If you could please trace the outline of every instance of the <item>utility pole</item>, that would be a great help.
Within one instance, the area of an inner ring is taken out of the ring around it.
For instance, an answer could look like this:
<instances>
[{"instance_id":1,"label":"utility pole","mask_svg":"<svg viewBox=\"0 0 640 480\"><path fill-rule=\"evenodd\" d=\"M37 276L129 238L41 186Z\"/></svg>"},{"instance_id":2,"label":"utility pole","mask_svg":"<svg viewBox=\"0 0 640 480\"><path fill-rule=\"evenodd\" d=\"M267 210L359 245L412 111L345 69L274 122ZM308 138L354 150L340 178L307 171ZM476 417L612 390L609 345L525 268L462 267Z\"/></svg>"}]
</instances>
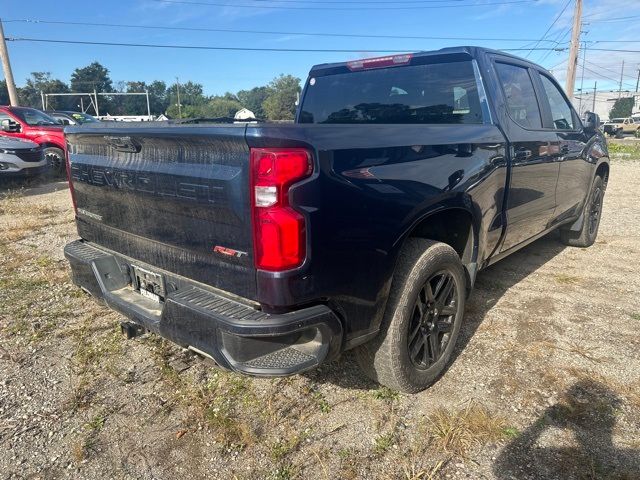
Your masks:
<instances>
[{"instance_id":1,"label":"utility pole","mask_svg":"<svg viewBox=\"0 0 640 480\"><path fill-rule=\"evenodd\" d=\"M18 106L18 97L16 88L10 63L2 22L0 19L0 56L2 61L3 69L9 96L11 106Z\"/></svg>"},{"instance_id":2,"label":"utility pole","mask_svg":"<svg viewBox=\"0 0 640 480\"><path fill-rule=\"evenodd\" d=\"M578 113L581 114L581 110L582 98L584 94L583 88L584 78L585 67L586 53L586 42L583 42L583 59L581 76L580 91L579 105L578 109Z\"/></svg>"},{"instance_id":3,"label":"utility pole","mask_svg":"<svg viewBox=\"0 0 640 480\"><path fill-rule=\"evenodd\" d=\"M618 99L622 98L621 97L622 87L623 78L624 74L624 61L623 59L622 64L621 73L619 86Z\"/></svg>"},{"instance_id":4,"label":"utility pole","mask_svg":"<svg viewBox=\"0 0 640 480\"><path fill-rule=\"evenodd\" d=\"M176 77L176 81L177 97L177 102L179 118L181 119L181 111L180 92L180 86L179 79L180 78Z\"/></svg>"},{"instance_id":5,"label":"utility pole","mask_svg":"<svg viewBox=\"0 0 640 480\"><path fill-rule=\"evenodd\" d=\"M635 87L636 94L639 90L640 82L640 67L638 70L638 75L636 85L636 89Z\"/></svg>"},{"instance_id":6,"label":"utility pole","mask_svg":"<svg viewBox=\"0 0 640 480\"><path fill-rule=\"evenodd\" d=\"M582 9L582 0L575 0L575 5L570 49L567 72L566 89L566 93L570 100L573 100L573 94L574 92L577 60L579 49Z\"/></svg>"},{"instance_id":7,"label":"utility pole","mask_svg":"<svg viewBox=\"0 0 640 480\"><path fill-rule=\"evenodd\" d=\"M150 103L149 96L149 92L147 88L145 91L146 97L147 109L148 113L149 121L151 120Z\"/></svg>"},{"instance_id":8,"label":"utility pole","mask_svg":"<svg viewBox=\"0 0 640 480\"><path fill-rule=\"evenodd\" d=\"M595 112L596 94L597 90L597 81L595 81L594 86L593 95L593 99L592 112L596 113Z\"/></svg>"}]
</instances>

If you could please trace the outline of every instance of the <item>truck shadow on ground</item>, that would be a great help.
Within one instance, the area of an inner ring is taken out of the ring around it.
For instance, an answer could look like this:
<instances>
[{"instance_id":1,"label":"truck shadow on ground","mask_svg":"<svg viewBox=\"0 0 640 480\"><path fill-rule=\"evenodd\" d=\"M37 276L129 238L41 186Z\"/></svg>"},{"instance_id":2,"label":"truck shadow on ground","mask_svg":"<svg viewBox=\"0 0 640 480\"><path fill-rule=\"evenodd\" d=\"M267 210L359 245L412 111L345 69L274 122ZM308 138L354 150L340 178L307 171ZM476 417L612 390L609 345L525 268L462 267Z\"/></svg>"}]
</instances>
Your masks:
<instances>
[{"instance_id":1,"label":"truck shadow on ground","mask_svg":"<svg viewBox=\"0 0 640 480\"><path fill-rule=\"evenodd\" d=\"M613 443L613 432L622 403L619 397L602 383L585 379L576 383L566 391L560 401L546 410L534 423L502 449L494 464L494 474L498 480L529 479L578 479L582 478L628 480L640 478L640 450L629 448L618 448Z\"/></svg>"},{"instance_id":2,"label":"truck shadow on ground","mask_svg":"<svg viewBox=\"0 0 640 480\"><path fill-rule=\"evenodd\" d=\"M487 314L510 288L513 287L562 252L567 247L560 242L556 231L534 242L484 270L479 273L472 293L466 304L466 312L457 345L447 369L453 364L466 347L483 321ZM319 383L329 382L344 388L364 390L378 389L378 384L368 379L361 373L352 353L347 352L336 361L323 365L317 369L303 374L308 378Z\"/></svg>"}]
</instances>

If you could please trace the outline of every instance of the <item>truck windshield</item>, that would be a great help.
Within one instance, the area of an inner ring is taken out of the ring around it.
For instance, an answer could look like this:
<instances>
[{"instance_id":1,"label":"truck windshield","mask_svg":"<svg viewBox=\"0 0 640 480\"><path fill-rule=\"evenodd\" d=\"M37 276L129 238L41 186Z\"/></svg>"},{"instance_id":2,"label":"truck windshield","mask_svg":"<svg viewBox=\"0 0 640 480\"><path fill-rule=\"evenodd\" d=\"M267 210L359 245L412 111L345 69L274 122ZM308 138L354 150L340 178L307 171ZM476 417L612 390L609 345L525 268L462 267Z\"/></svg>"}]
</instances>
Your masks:
<instances>
[{"instance_id":1,"label":"truck windshield","mask_svg":"<svg viewBox=\"0 0 640 480\"><path fill-rule=\"evenodd\" d=\"M483 123L483 118L472 61L454 62L375 69L309 78L299 117L299 123L334 124L374 123L379 124L442 124Z\"/></svg>"},{"instance_id":2,"label":"truck windshield","mask_svg":"<svg viewBox=\"0 0 640 480\"><path fill-rule=\"evenodd\" d=\"M40 111L35 109L29 108L13 108L12 112L25 123L31 126L39 126L50 125L59 126L59 123L51 117Z\"/></svg>"}]
</instances>

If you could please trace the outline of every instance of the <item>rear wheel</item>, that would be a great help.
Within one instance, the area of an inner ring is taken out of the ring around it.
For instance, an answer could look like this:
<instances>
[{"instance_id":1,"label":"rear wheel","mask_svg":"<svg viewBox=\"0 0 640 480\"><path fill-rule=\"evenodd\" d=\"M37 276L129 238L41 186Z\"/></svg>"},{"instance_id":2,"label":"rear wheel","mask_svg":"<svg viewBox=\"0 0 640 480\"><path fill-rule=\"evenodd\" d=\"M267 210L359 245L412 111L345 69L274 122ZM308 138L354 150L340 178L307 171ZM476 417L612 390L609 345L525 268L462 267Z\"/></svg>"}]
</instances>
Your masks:
<instances>
[{"instance_id":1,"label":"rear wheel","mask_svg":"<svg viewBox=\"0 0 640 480\"><path fill-rule=\"evenodd\" d=\"M368 376L382 384L394 389L411 393L420 391L428 387L443 373L452 354L459 333L464 311L466 284L463 268L457 253L449 245L424 239L409 238L400 254L379 336L370 342L356 349L356 357L361 367Z\"/></svg>"},{"instance_id":2,"label":"rear wheel","mask_svg":"<svg viewBox=\"0 0 640 480\"><path fill-rule=\"evenodd\" d=\"M582 218L582 223L579 231L575 231L571 230L567 227L560 229L561 240L565 245L580 247L589 247L595 242L599 227L601 216L604 193L604 182L602 177L596 176L593 182L592 187L584 207Z\"/></svg>"},{"instance_id":3,"label":"rear wheel","mask_svg":"<svg viewBox=\"0 0 640 480\"><path fill-rule=\"evenodd\" d=\"M53 173L57 175L66 175L66 165L64 153L62 149L55 147L47 147L44 151L44 155L52 169Z\"/></svg>"}]
</instances>

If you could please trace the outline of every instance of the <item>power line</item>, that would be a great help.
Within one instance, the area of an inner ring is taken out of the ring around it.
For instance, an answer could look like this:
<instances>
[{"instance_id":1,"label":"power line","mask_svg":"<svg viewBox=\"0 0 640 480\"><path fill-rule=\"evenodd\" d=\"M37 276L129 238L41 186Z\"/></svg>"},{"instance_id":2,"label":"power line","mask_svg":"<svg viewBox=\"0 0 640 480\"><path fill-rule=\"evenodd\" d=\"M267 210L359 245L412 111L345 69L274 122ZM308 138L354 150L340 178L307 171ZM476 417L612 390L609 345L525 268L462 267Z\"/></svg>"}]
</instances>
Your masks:
<instances>
[{"instance_id":1,"label":"power line","mask_svg":"<svg viewBox=\"0 0 640 480\"><path fill-rule=\"evenodd\" d=\"M543 40L547 42L549 41L553 41L558 45L562 43L565 39L568 34L571 33L571 27L567 27L564 31L560 30L558 36L557 34L554 40ZM550 52L545 53L543 57L539 60L539 63L541 63L545 60L551 55L552 51L548 51Z\"/></svg>"},{"instance_id":2,"label":"power line","mask_svg":"<svg viewBox=\"0 0 640 480\"><path fill-rule=\"evenodd\" d=\"M580 66L592 74L597 76L597 78L599 78L609 80L618 84L620 83L619 79L612 78L590 69L582 64ZM623 82L622 85L635 88L635 86L628 83Z\"/></svg>"},{"instance_id":3,"label":"power line","mask_svg":"<svg viewBox=\"0 0 640 480\"><path fill-rule=\"evenodd\" d=\"M534 48L538 46L542 40L544 40L549 32L558 21L565 11L572 0L567 0L567 2L551 24L547 29L541 38L534 46L525 56L528 58L530 54L534 51Z\"/></svg>"},{"instance_id":4,"label":"power line","mask_svg":"<svg viewBox=\"0 0 640 480\"><path fill-rule=\"evenodd\" d=\"M615 74L617 75L619 72L616 71L606 67L594 63L590 61L585 59L585 62L593 67L602 69ZM635 76L626 74L625 73L624 77L634 79L635 81L636 77Z\"/></svg>"},{"instance_id":5,"label":"power line","mask_svg":"<svg viewBox=\"0 0 640 480\"><path fill-rule=\"evenodd\" d=\"M370 38L405 39L418 40L459 40L482 41L502 41L507 42L536 41L536 39L526 39L504 38L495 37L491 38L475 37L452 37L430 36L390 35L377 35L338 33L301 32L250 30L225 29L201 27L177 27L161 25L141 25L125 24L103 23L94 23L74 21L59 21L32 19L14 19L10 20L4 20L5 23L10 22L41 24L108 27L161 30L195 31L200 32L234 33L251 34L282 35L297 35L331 37ZM558 43L551 40L545 40L545 42L558 45Z\"/></svg>"},{"instance_id":6,"label":"power line","mask_svg":"<svg viewBox=\"0 0 640 480\"><path fill-rule=\"evenodd\" d=\"M516 0L500 1L485 3L441 5L414 5L408 6L404 5L384 6L376 7L378 6L330 7L298 6L278 5L266 5L260 4L248 5L244 4L240 5L236 4L220 3L208 2L192 0L150 0L159 3L188 5L205 6L211 6L237 8L266 9L279 9L329 11L340 10L389 10L405 10L428 9L461 8L482 7L498 5L537 3L541 0Z\"/></svg>"},{"instance_id":7,"label":"power line","mask_svg":"<svg viewBox=\"0 0 640 480\"><path fill-rule=\"evenodd\" d=\"M640 18L640 15L632 15L634 16L619 17L607 19L606 18L602 19L597 18L588 22L592 23L605 23L623 21L631 19ZM591 14L593 15L589 15L585 16L585 18L590 17L597 14Z\"/></svg>"},{"instance_id":8,"label":"power line","mask_svg":"<svg viewBox=\"0 0 640 480\"><path fill-rule=\"evenodd\" d=\"M88 45L133 47L154 48L181 49L206 50L237 51L287 52L329 53L396 53L401 50L410 51L418 51L421 49L396 49L392 50L382 49L307 49L256 47L205 46L197 45L182 45L160 44L136 43L104 42L73 40L65 40L38 38L21 37L6 37L5 41L24 42ZM565 47L557 47L553 48L545 47L539 47L534 50L546 51L549 50L564 51L568 49ZM506 48L501 51L517 51L530 50L526 48Z\"/></svg>"}]
</instances>

